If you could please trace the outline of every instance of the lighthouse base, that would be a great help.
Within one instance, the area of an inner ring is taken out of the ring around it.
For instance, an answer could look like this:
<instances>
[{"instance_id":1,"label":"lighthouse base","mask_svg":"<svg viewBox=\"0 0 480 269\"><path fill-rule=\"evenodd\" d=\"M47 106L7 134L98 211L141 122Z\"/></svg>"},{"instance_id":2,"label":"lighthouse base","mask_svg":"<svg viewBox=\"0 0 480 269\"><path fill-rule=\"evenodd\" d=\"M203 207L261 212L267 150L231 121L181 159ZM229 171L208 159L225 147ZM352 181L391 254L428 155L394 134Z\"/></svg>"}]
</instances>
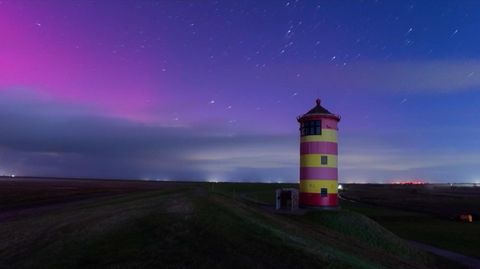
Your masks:
<instances>
[{"instance_id":1,"label":"lighthouse base","mask_svg":"<svg viewBox=\"0 0 480 269\"><path fill-rule=\"evenodd\" d=\"M325 196L320 195L322 194L316 193L300 193L299 197L299 201L300 207L307 208L313 208L334 207L338 207L338 196L335 192L335 194L329 194Z\"/></svg>"}]
</instances>

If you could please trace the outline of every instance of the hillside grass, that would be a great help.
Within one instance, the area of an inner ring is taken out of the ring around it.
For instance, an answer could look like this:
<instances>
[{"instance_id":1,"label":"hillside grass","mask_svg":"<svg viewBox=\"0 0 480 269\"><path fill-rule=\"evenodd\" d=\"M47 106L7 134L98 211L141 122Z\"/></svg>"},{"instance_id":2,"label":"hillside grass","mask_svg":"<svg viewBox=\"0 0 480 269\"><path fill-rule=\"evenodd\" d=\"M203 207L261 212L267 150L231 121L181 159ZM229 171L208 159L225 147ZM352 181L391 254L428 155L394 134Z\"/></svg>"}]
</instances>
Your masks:
<instances>
[{"instance_id":1,"label":"hillside grass","mask_svg":"<svg viewBox=\"0 0 480 269\"><path fill-rule=\"evenodd\" d=\"M345 201L341 201L342 208L361 213L373 219L392 232L403 238L420 242L461 253L465 255L480 258L480 222L468 223L464 223L434 216L428 214L383 207Z\"/></svg>"},{"instance_id":2,"label":"hillside grass","mask_svg":"<svg viewBox=\"0 0 480 269\"><path fill-rule=\"evenodd\" d=\"M355 212L344 210L339 211L308 212L303 218L310 223L317 224L324 226L360 240L373 247L382 249L400 256L418 261L428 261L428 257L422 253L412 248L403 240L371 219L361 214Z\"/></svg>"},{"instance_id":3,"label":"hillside grass","mask_svg":"<svg viewBox=\"0 0 480 269\"><path fill-rule=\"evenodd\" d=\"M308 214L307 219L314 221L347 234L351 233L355 235L354 231L349 231L349 227L357 227L362 226L369 227L373 227L371 224L363 226L364 218L358 216L354 217L354 212L367 217L384 227L387 230L404 239L416 241L457 252L469 256L480 258L480 220L473 223L464 223L442 218L429 214L371 205L340 200L341 212L333 212L325 211ZM246 198L251 200L273 205L275 202L275 189L286 187L291 187L298 188L297 184L246 184L222 183L215 186L217 190L233 197L234 193L238 198L239 193L244 193ZM357 232L356 236L363 240L375 242L382 242L381 238L367 237L367 233ZM353 223L359 224L352 226L342 224ZM362 218L359 222L356 218ZM417 202L421 203L421 199Z\"/></svg>"}]
</instances>

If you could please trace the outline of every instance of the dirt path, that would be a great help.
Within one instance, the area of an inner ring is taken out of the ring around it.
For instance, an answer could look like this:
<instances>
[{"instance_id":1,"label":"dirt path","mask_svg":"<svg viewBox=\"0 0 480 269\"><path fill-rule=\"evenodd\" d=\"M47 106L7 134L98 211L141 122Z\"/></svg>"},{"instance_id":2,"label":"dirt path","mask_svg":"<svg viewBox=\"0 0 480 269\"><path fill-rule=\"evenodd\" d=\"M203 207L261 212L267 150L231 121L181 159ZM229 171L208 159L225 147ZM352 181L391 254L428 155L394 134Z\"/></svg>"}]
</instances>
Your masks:
<instances>
[{"instance_id":1,"label":"dirt path","mask_svg":"<svg viewBox=\"0 0 480 269\"><path fill-rule=\"evenodd\" d=\"M424 251L426 251L434 254L438 256L444 257L451 260L455 261L466 266L468 266L468 268L476 269L480 269L480 259L463 255L458 253L436 247L418 242L409 240L408 242L415 247L416 247Z\"/></svg>"}]
</instances>

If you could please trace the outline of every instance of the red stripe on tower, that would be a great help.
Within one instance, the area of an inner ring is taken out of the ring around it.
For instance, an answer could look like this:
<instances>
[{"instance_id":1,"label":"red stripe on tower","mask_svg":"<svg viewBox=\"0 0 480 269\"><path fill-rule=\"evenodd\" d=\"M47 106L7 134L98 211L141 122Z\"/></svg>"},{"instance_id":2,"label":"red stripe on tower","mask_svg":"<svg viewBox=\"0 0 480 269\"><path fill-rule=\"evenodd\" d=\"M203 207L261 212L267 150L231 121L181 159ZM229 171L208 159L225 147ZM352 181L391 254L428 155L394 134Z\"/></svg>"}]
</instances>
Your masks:
<instances>
[{"instance_id":1,"label":"red stripe on tower","mask_svg":"<svg viewBox=\"0 0 480 269\"><path fill-rule=\"evenodd\" d=\"M331 142L304 142L300 144L300 154L329 154L336 155L338 154L337 149L337 143Z\"/></svg>"},{"instance_id":2,"label":"red stripe on tower","mask_svg":"<svg viewBox=\"0 0 480 269\"><path fill-rule=\"evenodd\" d=\"M300 167L300 180L319 179L329 179L329 180L338 178L338 170L337 168L319 167Z\"/></svg>"}]
</instances>

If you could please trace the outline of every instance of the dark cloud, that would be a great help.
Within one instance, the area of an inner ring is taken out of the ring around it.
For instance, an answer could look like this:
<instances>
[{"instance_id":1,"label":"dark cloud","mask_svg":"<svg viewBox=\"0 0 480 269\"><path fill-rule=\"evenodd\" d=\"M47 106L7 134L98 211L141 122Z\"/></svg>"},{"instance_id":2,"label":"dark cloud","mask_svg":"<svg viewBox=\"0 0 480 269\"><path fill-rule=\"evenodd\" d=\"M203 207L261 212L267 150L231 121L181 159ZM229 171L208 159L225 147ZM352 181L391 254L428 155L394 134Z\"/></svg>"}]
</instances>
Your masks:
<instances>
[{"instance_id":1,"label":"dark cloud","mask_svg":"<svg viewBox=\"0 0 480 269\"><path fill-rule=\"evenodd\" d=\"M267 178L295 181L297 161L295 137L272 135L228 135L211 128L195 128L151 125L117 118L106 117L85 108L69 106L23 92L1 92L0 97L0 121L3 125L0 135L0 147L4 153L0 156L2 164L1 170L27 175L96 177L127 178L147 178L190 179L201 180L214 177L225 180L261 180Z\"/></svg>"}]
</instances>

